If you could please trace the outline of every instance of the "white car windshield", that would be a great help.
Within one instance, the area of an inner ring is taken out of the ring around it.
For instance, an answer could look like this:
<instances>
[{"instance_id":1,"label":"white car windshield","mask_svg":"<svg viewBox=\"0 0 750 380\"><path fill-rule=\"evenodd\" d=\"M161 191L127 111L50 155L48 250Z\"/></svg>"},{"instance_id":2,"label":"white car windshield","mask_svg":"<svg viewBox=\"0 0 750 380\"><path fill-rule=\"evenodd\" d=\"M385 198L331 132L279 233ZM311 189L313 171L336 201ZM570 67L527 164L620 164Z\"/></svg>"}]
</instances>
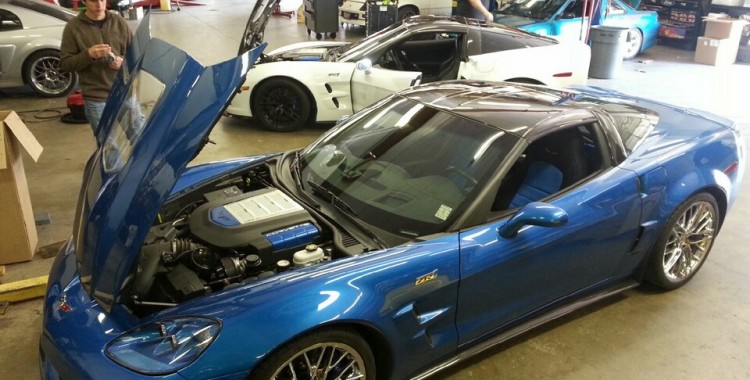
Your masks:
<instances>
[{"instance_id":1,"label":"white car windshield","mask_svg":"<svg viewBox=\"0 0 750 380\"><path fill-rule=\"evenodd\" d=\"M403 237L414 237L445 231L455 219L478 194L519 139L501 130L408 99L394 97L379 107L375 107L327 133L303 151L300 168L302 187L307 192L329 201L367 224Z\"/></svg>"}]
</instances>

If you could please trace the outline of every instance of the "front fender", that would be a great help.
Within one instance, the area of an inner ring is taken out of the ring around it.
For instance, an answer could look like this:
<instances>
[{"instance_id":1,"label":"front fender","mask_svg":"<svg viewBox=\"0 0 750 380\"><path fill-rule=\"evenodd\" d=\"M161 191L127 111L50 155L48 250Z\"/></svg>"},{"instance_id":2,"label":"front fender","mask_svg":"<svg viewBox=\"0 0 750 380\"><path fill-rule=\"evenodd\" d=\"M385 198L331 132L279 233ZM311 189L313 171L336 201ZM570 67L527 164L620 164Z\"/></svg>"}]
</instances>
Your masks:
<instances>
[{"instance_id":1,"label":"front fender","mask_svg":"<svg viewBox=\"0 0 750 380\"><path fill-rule=\"evenodd\" d=\"M59 52L60 48L60 40L56 40L51 38L39 38L30 41L27 43L19 47L15 52L16 57L12 62L16 64L9 68L8 72L21 72L22 68L29 56L36 52L44 50L53 50Z\"/></svg>"},{"instance_id":2,"label":"front fender","mask_svg":"<svg viewBox=\"0 0 750 380\"><path fill-rule=\"evenodd\" d=\"M455 326L455 309L459 276L457 237L453 234L434 241L414 244L346 259L341 259L314 267L290 271L274 277L181 305L169 311L169 315L210 315L222 319L223 327L218 338L197 362L180 372L187 378L207 378L213 373L237 373L250 370L275 349L301 335L321 327L342 324L366 325L379 332L394 350L393 356L411 358L405 363L396 363L393 377L404 377L440 357L447 357L455 352L457 341Z\"/></svg>"},{"instance_id":3,"label":"front fender","mask_svg":"<svg viewBox=\"0 0 750 380\"><path fill-rule=\"evenodd\" d=\"M249 72L240 92L236 94L227 109L227 113L238 116L251 117L252 113L250 104L255 93L254 91L262 82L276 78L283 78L296 81L306 88L313 99L317 111L316 122L332 122L347 114L352 114L351 89L350 84L353 72L355 68L355 63L345 62L316 62L294 61L282 61L258 64Z\"/></svg>"}]
</instances>

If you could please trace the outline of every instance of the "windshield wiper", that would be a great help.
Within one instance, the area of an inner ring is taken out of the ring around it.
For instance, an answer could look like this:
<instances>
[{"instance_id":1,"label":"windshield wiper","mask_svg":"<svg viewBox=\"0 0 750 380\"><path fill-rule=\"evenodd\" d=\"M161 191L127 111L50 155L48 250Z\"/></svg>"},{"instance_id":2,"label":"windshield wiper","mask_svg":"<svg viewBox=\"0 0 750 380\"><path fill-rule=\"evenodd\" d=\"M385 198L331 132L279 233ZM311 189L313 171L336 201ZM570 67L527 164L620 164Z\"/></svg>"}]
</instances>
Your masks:
<instances>
[{"instance_id":1,"label":"windshield wiper","mask_svg":"<svg viewBox=\"0 0 750 380\"><path fill-rule=\"evenodd\" d=\"M382 249L388 246L373 232L362 222L357 217L356 213L347 203L337 196L331 191L323 186L312 181L307 181L314 193L323 199L328 201L347 218L350 222L354 223L357 227L363 231Z\"/></svg>"},{"instance_id":2,"label":"windshield wiper","mask_svg":"<svg viewBox=\"0 0 750 380\"><path fill-rule=\"evenodd\" d=\"M314 194L329 202L338 209L345 213L355 216L357 215L355 211L344 201L342 200L331 191L323 186L312 181L307 181L307 182L313 190Z\"/></svg>"},{"instance_id":3,"label":"windshield wiper","mask_svg":"<svg viewBox=\"0 0 750 380\"><path fill-rule=\"evenodd\" d=\"M294 153L295 155L294 159L290 165L290 169L292 173L292 176L299 188L305 190L301 178L300 159L300 155L299 151Z\"/></svg>"}]
</instances>

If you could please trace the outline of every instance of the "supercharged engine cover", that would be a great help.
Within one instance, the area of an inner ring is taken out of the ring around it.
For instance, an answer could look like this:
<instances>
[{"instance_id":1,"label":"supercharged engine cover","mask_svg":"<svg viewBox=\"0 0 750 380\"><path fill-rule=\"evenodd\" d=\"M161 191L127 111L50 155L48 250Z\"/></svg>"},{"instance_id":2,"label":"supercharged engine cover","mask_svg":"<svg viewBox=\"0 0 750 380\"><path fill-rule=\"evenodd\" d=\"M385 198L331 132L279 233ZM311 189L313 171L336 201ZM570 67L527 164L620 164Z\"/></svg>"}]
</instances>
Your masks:
<instances>
[{"instance_id":1,"label":"supercharged engine cover","mask_svg":"<svg viewBox=\"0 0 750 380\"><path fill-rule=\"evenodd\" d=\"M209 244L223 248L253 247L259 253L268 253L303 246L312 242L319 236L319 230L310 214L300 205L278 189L264 189L213 201L202 205L192 212L190 219L190 229L195 236Z\"/></svg>"}]
</instances>

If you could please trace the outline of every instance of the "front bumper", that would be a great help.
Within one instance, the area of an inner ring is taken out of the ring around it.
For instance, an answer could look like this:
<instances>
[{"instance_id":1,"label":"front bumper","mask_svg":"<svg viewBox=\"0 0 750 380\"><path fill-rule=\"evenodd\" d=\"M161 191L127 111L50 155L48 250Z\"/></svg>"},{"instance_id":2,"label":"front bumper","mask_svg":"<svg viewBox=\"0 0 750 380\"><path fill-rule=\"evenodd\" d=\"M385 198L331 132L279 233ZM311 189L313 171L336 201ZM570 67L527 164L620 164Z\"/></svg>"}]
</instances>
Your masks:
<instances>
[{"instance_id":1,"label":"front bumper","mask_svg":"<svg viewBox=\"0 0 750 380\"><path fill-rule=\"evenodd\" d=\"M77 271L74 249L74 245L69 242L61 250L54 263L49 277L47 291L44 302L43 332L40 341L40 369L42 379L134 379L153 378L129 370L115 363L106 356L104 349L109 342L131 327L135 320L129 321L122 310L115 309L110 313L93 301L81 286ZM176 373L158 379L184 379ZM123 317L117 319L118 313Z\"/></svg>"}]
</instances>

